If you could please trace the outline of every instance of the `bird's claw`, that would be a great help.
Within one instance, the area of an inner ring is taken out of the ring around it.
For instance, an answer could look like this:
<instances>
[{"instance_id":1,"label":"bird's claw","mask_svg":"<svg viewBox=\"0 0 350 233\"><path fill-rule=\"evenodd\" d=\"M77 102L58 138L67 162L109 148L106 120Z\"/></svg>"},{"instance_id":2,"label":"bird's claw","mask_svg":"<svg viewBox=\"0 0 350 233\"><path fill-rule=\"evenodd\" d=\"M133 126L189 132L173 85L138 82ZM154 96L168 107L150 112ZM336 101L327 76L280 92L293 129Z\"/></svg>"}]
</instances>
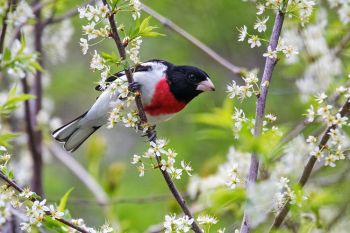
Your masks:
<instances>
[{"instance_id":1,"label":"bird's claw","mask_svg":"<svg viewBox=\"0 0 350 233\"><path fill-rule=\"evenodd\" d=\"M155 131L153 130L151 130L148 134L148 138L150 142L155 141L157 136Z\"/></svg>"},{"instance_id":2,"label":"bird's claw","mask_svg":"<svg viewBox=\"0 0 350 233\"><path fill-rule=\"evenodd\" d=\"M150 142L155 140L157 136L156 134L155 127L156 129L156 125L151 125L153 126L149 126L148 130L141 136L144 137L148 137L148 138Z\"/></svg>"},{"instance_id":3,"label":"bird's claw","mask_svg":"<svg viewBox=\"0 0 350 233\"><path fill-rule=\"evenodd\" d=\"M137 82L133 81L135 82L130 83L128 87L130 91L135 92L140 90L141 86L142 85L138 82Z\"/></svg>"}]
</instances>

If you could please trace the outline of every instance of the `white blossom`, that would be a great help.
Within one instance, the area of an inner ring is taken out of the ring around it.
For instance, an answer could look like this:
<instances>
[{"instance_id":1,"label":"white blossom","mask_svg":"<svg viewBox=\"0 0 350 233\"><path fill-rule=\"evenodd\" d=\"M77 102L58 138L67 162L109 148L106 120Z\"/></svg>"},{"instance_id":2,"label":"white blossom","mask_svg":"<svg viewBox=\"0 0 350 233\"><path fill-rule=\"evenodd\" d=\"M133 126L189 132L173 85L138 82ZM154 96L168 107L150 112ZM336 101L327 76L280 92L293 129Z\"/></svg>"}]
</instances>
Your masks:
<instances>
[{"instance_id":1,"label":"white blossom","mask_svg":"<svg viewBox=\"0 0 350 233\"><path fill-rule=\"evenodd\" d=\"M251 48L257 47L260 47L261 45L261 43L259 37L255 35L252 35L248 40L248 45L249 43Z\"/></svg>"},{"instance_id":2,"label":"white blossom","mask_svg":"<svg viewBox=\"0 0 350 233\"><path fill-rule=\"evenodd\" d=\"M262 4L257 4L257 10L258 8L257 15L259 15L263 14L265 10L265 6Z\"/></svg>"},{"instance_id":3,"label":"white blossom","mask_svg":"<svg viewBox=\"0 0 350 233\"><path fill-rule=\"evenodd\" d=\"M216 218L209 215L201 215L197 217L198 224L203 225L213 225L217 224L218 220Z\"/></svg>"},{"instance_id":4,"label":"white blossom","mask_svg":"<svg viewBox=\"0 0 350 233\"><path fill-rule=\"evenodd\" d=\"M84 38L80 38L80 44L82 51L83 54L85 55L87 53L89 46L89 45L86 39Z\"/></svg>"},{"instance_id":5,"label":"white blossom","mask_svg":"<svg viewBox=\"0 0 350 233\"><path fill-rule=\"evenodd\" d=\"M247 28L244 24L244 26L239 29L238 28L239 33L239 37L238 41L244 41L247 35Z\"/></svg>"},{"instance_id":6,"label":"white blossom","mask_svg":"<svg viewBox=\"0 0 350 233\"><path fill-rule=\"evenodd\" d=\"M267 27L266 26L266 22L268 21L269 17L266 17L262 19L258 18L257 17L257 22L255 23L254 28L255 29L259 32L265 32Z\"/></svg>"},{"instance_id":7,"label":"white blossom","mask_svg":"<svg viewBox=\"0 0 350 233\"><path fill-rule=\"evenodd\" d=\"M272 50L270 46L268 46L268 51L263 54L263 57L267 57L271 59L277 59L277 52L276 50Z\"/></svg>"},{"instance_id":8,"label":"white blossom","mask_svg":"<svg viewBox=\"0 0 350 233\"><path fill-rule=\"evenodd\" d=\"M165 229L165 233L169 233L176 232L178 233L183 232L189 232L191 228L191 226L194 221L194 219L191 219L186 215L182 217L176 218L178 217L174 214L175 215L166 215L165 217L165 221L163 224L163 225Z\"/></svg>"},{"instance_id":9,"label":"white blossom","mask_svg":"<svg viewBox=\"0 0 350 233\"><path fill-rule=\"evenodd\" d=\"M140 162L141 162L141 156L139 156L135 154L134 153L133 158L131 164L136 164Z\"/></svg>"},{"instance_id":10,"label":"white blossom","mask_svg":"<svg viewBox=\"0 0 350 233\"><path fill-rule=\"evenodd\" d=\"M185 163L185 161L181 161L181 166L184 171L190 176L191 176L192 168L190 165Z\"/></svg>"},{"instance_id":11,"label":"white blossom","mask_svg":"<svg viewBox=\"0 0 350 233\"><path fill-rule=\"evenodd\" d=\"M100 71L104 69L105 67L104 60L99 54L95 49L93 57L90 64L90 68L96 70L94 69L99 70L100 70Z\"/></svg>"}]
</instances>

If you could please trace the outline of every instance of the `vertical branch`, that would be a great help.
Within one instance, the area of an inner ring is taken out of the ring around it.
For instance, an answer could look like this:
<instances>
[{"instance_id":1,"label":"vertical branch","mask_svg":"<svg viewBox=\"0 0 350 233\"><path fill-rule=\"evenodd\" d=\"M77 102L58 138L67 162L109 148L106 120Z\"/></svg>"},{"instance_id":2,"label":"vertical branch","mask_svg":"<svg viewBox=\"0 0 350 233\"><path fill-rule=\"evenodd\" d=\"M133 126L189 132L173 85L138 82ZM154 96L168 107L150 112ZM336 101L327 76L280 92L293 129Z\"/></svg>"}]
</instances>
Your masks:
<instances>
[{"instance_id":1,"label":"vertical branch","mask_svg":"<svg viewBox=\"0 0 350 233\"><path fill-rule=\"evenodd\" d=\"M271 82L272 76L273 71L278 60L274 58L267 57L266 60L263 74L260 86L260 93L257 100L256 107L256 114L254 130L254 136L256 137L260 136L262 132L264 115L267 96L270 82ZM278 9L275 20L272 33L270 40L269 45L272 51L276 50L281 32L284 20L285 13ZM247 182L246 186L248 187L255 183L257 179L258 173L259 164L259 160L256 153L252 153L251 159ZM250 228L249 217L245 211L242 223L240 233L246 233L250 232Z\"/></svg>"},{"instance_id":2,"label":"vertical branch","mask_svg":"<svg viewBox=\"0 0 350 233\"><path fill-rule=\"evenodd\" d=\"M111 28L111 36L115 42L118 49L119 54L123 62L125 62L124 66L124 70L129 84L133 83L133 77L130 69L127 64L127 60L125 48L122 42L118 33L117 28L114 17L115 12L111 12L108 16L108 18ZM171 177L167 171L163 171L160 166L158 166L168 186L174 197L184 212L190 219L194 219L184 199L181 194L177 189ZM136 95L135 100L137 106L138 112L139 118L140 116L141 124L147 124L148 122L147 117L143 108L140 91L138 91L134 94ZM152 127L148 129L147 134L149 141L156 141L156 130ZM193 221L192 226L192 230L197 233L203 233L196 221ZM156 155L157 163L160 164L161 158ZM106 0L101 0L108 8L109 6Z\"/></svg>"},{"instance_id":3,"label":"vertical branch","mask_svg":"<svg viewBox=\"0 0 350 233\"><path fill-rule=\"evenodd\" d=\"M30 113L32 116L33 127L35 131L35 141L36 153L32 153L33 165L33 170L32 187L33 191L39 195L43 195L42 178L42 163L43 165L42 156L42 132L35 127L37 126L36 117L41 109L42 105L42 75L41 71L37 70L35 76L33 91L33 93L36 97L33 108L34 108ZM38 62L41 66L43 65L42 42L43 28L41 22L41 9L39 9L35 14L36 23L34 27L34 47L35 51L39 54ZM33 4L40 4L41 2L40 0L36 0Z\"/></svg>"},{"instance_id":4,"label":"vertical branch","mask_svg":"<svg viewBox=\"0 0 350 233\"><path fill-rule=\"evenodd\" d=\"M0 54L2 54L3 53L5 37L7 29L7 21L6 23L8 14L10 12L12 5L12 0L8 0L8 5L5 13L3 19L1 34L0 39Z\"/></svg>"},{"instance_id":5,"label":"vertical branch","mask_svg":"<svg viewBox=\"0 0 350 233\"><path fill-rule=\"evenodd\" d=\"M26 100L24 103L25 116L26 126L26 131L28 139L28 146L30 151L32 155L32 157L37 156L38 156L38 153L35 138L34 119L31 117L35 116L32 112L29 100ZM27 82L27 78L25 77L21 79L21 80L23 91L23 93L28 94L29 94L29 86ZM33 163L35 162L34 160Z\"/></svg>"}]
</instances>

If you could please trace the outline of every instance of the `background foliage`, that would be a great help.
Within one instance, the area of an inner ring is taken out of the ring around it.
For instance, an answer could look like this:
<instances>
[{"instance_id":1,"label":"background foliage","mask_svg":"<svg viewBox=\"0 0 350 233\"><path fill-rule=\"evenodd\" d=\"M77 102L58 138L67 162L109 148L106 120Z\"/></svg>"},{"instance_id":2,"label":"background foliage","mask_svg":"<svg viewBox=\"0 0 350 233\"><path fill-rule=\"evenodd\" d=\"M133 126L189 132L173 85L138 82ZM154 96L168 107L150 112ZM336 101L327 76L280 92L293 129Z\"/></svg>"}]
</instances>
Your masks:
<instances>
[{"instance_id":1,"label":"background foliage","mask_svg":"<svg viewBox=\"0 0 350 233\"><path fill-rule=\"evenodd\" d=\"M67 206L72 216L79 216L92 226L98 226L107 221L114 225L120 224L124 232L144 232L152 225L163 223L165 214L182 212L169 193L159 171L148 169L146 176L140 178L137 171L130 163L133 154L138 154L146 150L146 140L131 130L122 126L118 126L110 130L103 127L95 134L77 151L72 155L96 178L110 198L111 203L104 205L97 203L93 196L75 175L45 150L43 154L45 164L43 177L45 196L49 201L56 202L72 187ZM170 121L157 125L157 131L163 137L170 139L170 147L175 148L180 158L190 162L195 172L202 177L208 177L217 172L219 165L225 162L231 146L249 152L254 146L251 137L243 134L240 141L234 141L231 117L235 107L243 108L249 117L255 117L255 97L243 102L228 100L226 90L232 79L242 84L242 78L233 74L221 66L180 36L161 25L156 19L151 19L151 24L159 27L158 31L166 36L151 38L145 38L140 51L142 61L155 58L167 60L177 64L186 64L204 68L216 85L216 92L203 94ZM238 34L237 28L243 25L253 25L256 19L256 5L250 2L226 0L219 1L201 0L184 1L155 0L143 2L170 19L236 65L243 66L249 69L257 68L261 73L265 59L262 55L265 51L266 45L256 49L250 49L248 44L237 42ZM58 63L50 62L56 54L47 53L44 59L49 76L44 78L45 94L44 108L53 109L52 116L60 118L62 122L67 122L84 112L89 108L99 94L94 88L100 76L89 69L89 59L82 54L78 45L81 34L82 20L75 16L72 20L74 33L67 46L66 58ZM344 219L348 219L349 174L349 165L347 160L333 168L325 167L316 171L305 191L309 200L300 207L293 207L292 212L298 232L309 232L313 229L323 229L339 211ZM312 100L306 100L296 87L296 81L302 77L304 68L316 58L308 57L293 65L281 63L276 67L267 102L266 112L278 115L277 123L283 133L291 130L304 118L303 114ZM231 232L240 227L247 192L241 186L234 190L218 189L207 195L203 194L189 199L189 205L198 202L193 208L218 217L221 222L211 230L226 227L227 232ZM262 177L269 175L269 169L276 166L275 156L288 148L285 144L277 145L278 138L268 138L259 144L263 157ZM337 45L349 27L340 23L335 12L325 3L321 3L329 12L327 16L329 26L323 35L331 47ZM19 184L27 184L31 175L31 162L27 152L14 154L13 168ZM77 0L59 0L57 15L82 3ZM342 52L342 68L344 75L348 69L349 52L345 45ZM188 186L189 177L177 182L180 190L188 196L191 190ZM42 124L44 144L52 143L50 127ZM327 90L334 91L336 84L345 82L341 74L327 86ZM116 50L112 40L100 45L108 53ZM274 14L271 13L267 31L263 35L268 38L271 33ZM346 223L341 221L334 232L346 232ZM127 14L121 16L121 21L126 25L133 19ZM303 133L308 136L320 125L315 125L307 128ZM316 9L310 20L312 23L317 22L320 9ZM270 226L262 224L257 228L256 232L262 232ZM249 161L249 153L239 153ZM16 140L25 140L25 136L21 133ZM5 83L1 82L2 89L5 93ZM20 100L24 100L30 96L23 95ZM304 162L309 157L305 153ZM296 185L293 190L300 190ZM142 18L148 16L143 12ZM24 110L20 108L16 114ZM322 189L315 188L318 184ZM293 226L288 231L293 232ZM325 228L323 232L331 231ZM259 209L254 211L259 214Z\"/></svg>"}]
</instances>

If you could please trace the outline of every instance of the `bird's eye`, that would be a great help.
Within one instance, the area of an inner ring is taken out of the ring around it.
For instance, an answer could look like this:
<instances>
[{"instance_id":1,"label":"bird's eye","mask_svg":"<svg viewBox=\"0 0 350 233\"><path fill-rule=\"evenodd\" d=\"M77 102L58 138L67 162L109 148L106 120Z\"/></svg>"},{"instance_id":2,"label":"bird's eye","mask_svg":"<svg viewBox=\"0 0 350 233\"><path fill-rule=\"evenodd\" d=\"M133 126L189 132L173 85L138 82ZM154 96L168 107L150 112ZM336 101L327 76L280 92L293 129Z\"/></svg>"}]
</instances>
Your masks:
<instances>
[{"instance_id":1,"label":"bird's eye","mask_svg":"<svg viewBox=\"0 0 350 233\"><path fill-rule=\"evenodd\" d=\"M189 74L188 78L192 81L195 81L196 79L195 75L193 74Z\"/></svg>"}]
</instances>

